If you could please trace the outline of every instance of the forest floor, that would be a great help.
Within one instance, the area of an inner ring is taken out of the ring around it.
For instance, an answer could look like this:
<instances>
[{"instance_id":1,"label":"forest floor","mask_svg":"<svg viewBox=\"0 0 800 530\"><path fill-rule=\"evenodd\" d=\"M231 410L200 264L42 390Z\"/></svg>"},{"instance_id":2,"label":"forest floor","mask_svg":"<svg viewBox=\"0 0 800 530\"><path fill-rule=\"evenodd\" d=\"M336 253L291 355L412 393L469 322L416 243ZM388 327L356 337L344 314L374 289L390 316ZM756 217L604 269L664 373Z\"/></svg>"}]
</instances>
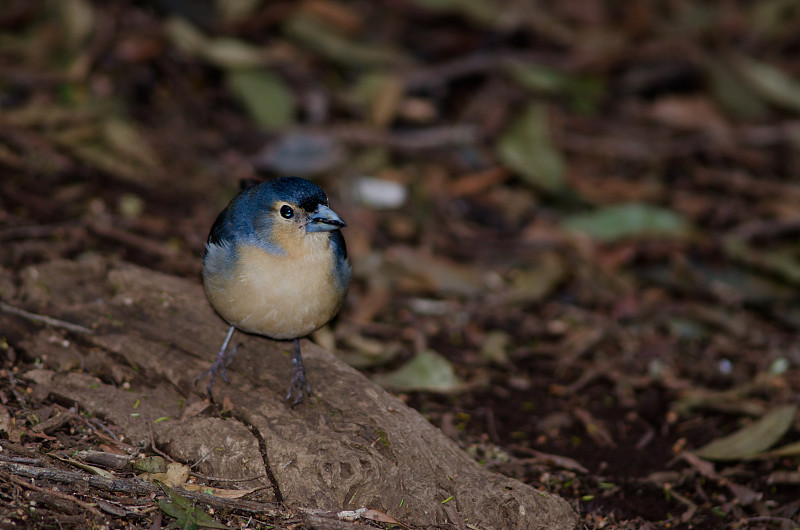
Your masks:
<instances>
[{"instance_id":1,"label":"forest floor","mask_svg":"<svg viewBox=\"0 0 800 530\"><path fill-rule=\"evenodd\" d=\"M31 317L5 300L21 298L15 273L54 260L100 255L200 282L201 258L209 228L243 179L291 175L310 177L327 191L332 207L349 223L344 231L355 280L339 318L312 338L417 409L485 467L568 499L588 528L800 528L800 425L796 411L800 391L800 9L794 1L675 2L572 0L550 4L480 0L320 0L263 2L11 0L0 13L0 348L0 464L11 455L39 463L52 452L110 449L115 427L28 392L20 375L49 361L21 345L20 324ZM171 520L169 510L145 510L106 508L126 494L77 488L59 497L46 479L31 483L0 465L0 527L163 527ZM277 508L269 519L227 519L251 527L303 528L307 522Z\"/></svg>"}]
</instances>

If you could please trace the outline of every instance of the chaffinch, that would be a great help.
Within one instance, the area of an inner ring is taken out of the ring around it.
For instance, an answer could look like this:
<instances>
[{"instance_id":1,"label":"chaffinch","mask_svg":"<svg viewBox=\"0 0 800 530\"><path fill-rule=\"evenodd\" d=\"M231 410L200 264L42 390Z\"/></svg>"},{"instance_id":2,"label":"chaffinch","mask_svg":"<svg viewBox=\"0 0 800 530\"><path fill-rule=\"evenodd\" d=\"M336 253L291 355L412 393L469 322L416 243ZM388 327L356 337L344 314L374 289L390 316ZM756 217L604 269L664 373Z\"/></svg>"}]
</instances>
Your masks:
<instances>
[{"instance_id":1,"label":"chaffinch","mask_svg":"<svg viewBox=\"0 0 800 530\"><path fill-rule=\"evenodd\" d=\"M302 401L304 391L310 396L311 390L306 378L298 340L325 325L335 316L342 304L351 280L351 270L341 229L347 225L329 206L327 197L320 187L304 178L288 177L260 183L241 191L218 216L210 231L203 260L203 280L207 297L218 314L230 324L226 338L212 366L198 377L210 376L207 390L210 397L217 373L227 381L225 369L236 354L236 347L228 353L228 346L235 329L280 340L294 340L293 375L284 402L295 396L292 407Z\"/></svg>"}]
</instances>

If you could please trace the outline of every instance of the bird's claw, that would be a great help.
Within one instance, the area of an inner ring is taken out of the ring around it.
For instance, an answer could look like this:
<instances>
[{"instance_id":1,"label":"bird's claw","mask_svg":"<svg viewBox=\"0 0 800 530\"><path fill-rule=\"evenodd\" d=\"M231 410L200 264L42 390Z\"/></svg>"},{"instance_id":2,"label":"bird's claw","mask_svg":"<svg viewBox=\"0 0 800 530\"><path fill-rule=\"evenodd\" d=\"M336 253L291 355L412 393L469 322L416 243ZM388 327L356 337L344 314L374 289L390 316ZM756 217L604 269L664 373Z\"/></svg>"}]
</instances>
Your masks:
<instances>
[{"instance_id":1,"label":"bird's claw","mask_svg":"<svg viewBox=\"0 0 800 530\"><path fill-rule=\"evenodd\" d=\"M195 379L195 385L203 378L207 376L210 378L206 388L207 394L212 402L214 401L212 389L218 373L227 384L228 381L226 369L238 352L239 343L229 352L222 350L216 357L210 368L198 375Z\"/></svg>"},{"instance_id":2,"label":"bird's claw","mask_svg":"<svg viewBox=\"0 0 800 530\"><path fill-rule=\"evenodd\" d=\"M284 403L288 401L296 394L295 400L291 404L291 408L302 402L303 398L303 392L310 396L311 394L311 388L306 378L305 371L302 369L295 369L293 375L288 391L284 399Z\"/></svg>"}]
</instances>

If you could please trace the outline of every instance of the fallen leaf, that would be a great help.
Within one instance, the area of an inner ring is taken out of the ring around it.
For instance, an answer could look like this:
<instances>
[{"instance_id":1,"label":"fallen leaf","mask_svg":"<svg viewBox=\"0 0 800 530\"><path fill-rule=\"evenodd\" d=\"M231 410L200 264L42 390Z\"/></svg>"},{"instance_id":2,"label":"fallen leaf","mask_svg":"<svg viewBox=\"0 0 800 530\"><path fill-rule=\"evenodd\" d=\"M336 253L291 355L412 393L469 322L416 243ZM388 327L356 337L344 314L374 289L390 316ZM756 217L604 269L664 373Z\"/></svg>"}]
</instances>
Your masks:
<instances>
[{"instance_id":1,"label":"fallen leaf","mask_svg":"<svg viewBox=\"0 0 800 530\"><path fill-rule=\"evenodd\" d=\"M455 374L452 364L442 356L430 350L423 350L404 365L392 372L376 376L374 380L380 385L396 391L408 392L413 391L443 393L452 393L461 390L463 384Z\"/></svg>"},{"instance_id":2,"label":"fallen leaf","mask_svg":"<svg viewBox=\"0 0 800 530\"><path fill-rule=\"evenodd\" d=\"M502 16L504 12L500 4L487 0L413 0L414 3L421 7L429 10L460 14L473 21L479 24L489 26L493 26L497 24L502 20Z\"/></svg>"},{"instance_id":3,"label":"fallen leaf","mask_svg":"<svg viewBox=\"0 0 800 530\"><path fill-rule=\"evenodd\" d=\"M405 86L401 78L395 75L383 75L378 83L378 89L370 103L370 110L371 120L374 125L379 128L386 128L395 118L404 95L405 91Z\"/></svg>"},{"instance_id":4,"label":"fallen leaf","mask_svg":"<svg viewBox=\"0 0 800 530\"><path fill-rule=\"evenodd\" d=\"M302 46L311 50L333 61L349 67L397 66L411 62L409 57L397 49L374 43L366 43L352 40L335 31L315 17L301 12L288 18L284 26L285 33Z\"/></svg>"},{"instance_id":5,"label":"fallen leaf","mask_svg":"<svg viewBox=\"0 0 800 530\"><path fill-rule=\"evenodd\" d=\"M264 65L266 61L266 54L259 48L244 42L229 38L210 38L184 18L172 17L164 25L166 35L173 44L188 54L201 57L214 65L224 69L254 67Z\"/></svg>"},{"instance_id":6,"label":"fallen leaf","mask_svg":"<svg viewBox=\"0 0 800 530\"><path fill-rule=\"evenodd\" d=\"M176 462L170 462L167 466L166 473L162 473L154 474L152 478L155 480L159 480L170 486L176 487L185 484L189 477L189 467Z\"/></svg>"},{"instance_id":7,"label":"fallen leaf","mask_svg":"<svg viewBox=\"0 0 800 530\"><path fill-rule=\"evenodd\" d=\"M266 56L265 52L257 47L242 41L231 38L218 38L208 40L201 53L205 59L211 63L225 69L247 68L262 65L266 63Z\"/></svg>"},{"instance_id":8,"label":"fallen leaf","mask_svg":"<svg viewBox=\"0 0 800 530\"><path fill-rule=\"evenodd\" d=\"M800 442L795 442L790 444L785 445L772 450L768 454L768 456L781 457L796 457L800 456Z\"/></svg>"},{"instance_id":9,"label":"fallen leaf","mask_svg":"<svg viewBox=\"0 0 800 530\"><path fill-rule=\"evenodd\" d=\"M538 189L550 192L560 192L565 186L565 162L562 154L555 147L551 141L548 122L547 106L540 103L532 103L515 119L502 136L496 147L497 155L502 162L518 173L530 184Z\"/></svg>"},{"instance_id":10,"label":"fallen leaf","mask_svg":"<svg viewBox=\"0 0 800 530\"><path fill-rule=\"evenodd\" d=\"M160 483L161 488L168 494L170 500L164 499L158 499L158 507L166 514L176 519L169 527L184 530L203 528L217 528L222 529L230 527L216 521L207 513L200 508L196 506L188 499L184 497L166 484Z\"/></svg>"},{"instance_id":11,"label":"fallen leaf","mask_svg":"<svg viewBox=\"0 0 800 530\"><path fill-rule=\"evenodd\" d=\"M84 470L90 473L101 476L105 478L113 480L116 476L111 472L107 470L81 462L77 460L70 458L63 458L56 455L52 455L57 459L76 467Z\"/></svg>"},{"instance_id":12,"label":"fallen leaf","mask_svg":"<svg viewBox=\"0 0 800 530\"><path fill-rule=\"evenodd\" d=\"M785 471L781 470L772 472L767 478L767 484L784 485L800 485L800 472L796 471Z\"/></svg>"},{"instance_id":13,"label":"fallen leaf","mask_svg":"<svg viewBox=\"0 0 800 530\"><path fill-rule=\"evenodd\" d=\"M105 141L116 153L147 168L152 168L158 166L158 159L152 148L138 128L132 122L117 118L111 118L104 121L102 125L102 134Z\"/></svg>"},{"instance_id":14,"label":"fallen leaf","mask_svg":"<svg viewBox=\"0 0 800 530\"><path fill-rule=\"evenodd\" d=\"M800 113L800 82L775 66L744 56L738 56L733 59L734 67L741 77L754 91L771 104L796 113Z\"/></svg>"},{"instance_id":15,"label":"fallen leaf","mask_svg":"<svg viewBox=\"0 0 800 530\"><path fill-rule=\"evenodd\" d=\"M0 404L0 433L4 432L7 434L9 441L17 443L21 442L21 435L23 430L17 427L8 410L4 405Z\"/></svg>"},{"instance_id":16,"label":"fallen leaf","mask_svg":"<svg viewBox=\"0 0 800 530\"><path fill-rule=\"evenodd\" d=\"M187 491L198 491L222 498L233 499L241 498L262 488L260 487L244 489L226 489L203 485L190 483L185 483L180 486Z\"/></svg>"},{"instance_id":17,"label":"fallen leaf","mask_svg":"<svg viewBox=\"0 0 800 530\"><path fill-rule=\"evenodd\" d=\"M78 50L85 45L95 30L97 21L92 3L85 0L65 0L59 3L61 21L65 30L65 44L68 49L73 50Z\"/></svg>"},{"instance_id":18,"label":"fallen leaf","mask_svg":"<svg viewBox=\"0 0 800 530\"><path fill-rule=\"evenodd\" d=\"M506 305L511 304L523 304L536 303L545 299L567 276L569 269L561 255L555 252L544 252L530 266L523 269L517 269L509 273L510 284L507 289L493 295L492 299L496 298Z\"/></svg>"},{"instance_id":19,"label":"fallen leaf","mask_svg":"<svg viewBox=\"0 0 800 530\"><path fill-rule=\"evenodd\" d=\"M394 525L399 525L406 526L399 521L384 513L374 509L368 509L361 514L362 518L370 520L381 523L386 523Z\"/></svg>"},{"instance_id":20,"label":"fallen leaf","mask_svg":"<svg viewBox=\"0 0 800 530\"><path fill-rule=\"evenodd\" d=\"M197 401L184 409L180 418L181 421L197 416L207 409L211 404L207 401Z\"/></svg>"},{"instance_id":21,"label":"fallen leaf","mask_svg":"<svg viewBox=\"0 0 800 530\"><path fill-rule=\"evenodd\" d=\"M775 248L762 248L752 244L745 239L734 236L724 238L722 247L725 253L731 258L752 267L767 271L776 276L796 286L800 284L800 260L798 256L797 243L791 242Z\"/></svg>"},{"instance_id":22,"label":"fallen leaf","mask_svg":"<svg viewBox=\"0 0 800 530\"><path fill-rule=\"evenodd\" d=\"M589 213L568 216L562 222L562 226L568 230L583 233L599 241L609 243L631 238L660 236L665 237L687 237L691 231L691 226L687 220L680 215L670 210L648 204L635 202L604 207Z\"/></svg>"},{"instance_id":23,"label":"fallen leaf","mask_svg":"<svg viewBox=\"0 0 800 530\"><path fill-rule=\"evenodd\" d=\"M603 81L599 78L584 76L577 76L566 74L546 65L526 63L519 61L512 61L506 67L506 72L511 79L521 86L539 94L557 96L568 96L571 108L578 112L585 114L594 112L605 91Z\"/></svg>"},{"instance_id":24,"label":"fallen leaf","mask_svg":"<svg viewBox=\"0 0 800 530\"><path fill-rule=\"evenodd\" d=\"M304 12L324 21L329 25L335 28L342 33L347 34L354 34L362 30L366 22L365 17L365 12L356 5L352 5L336 0L304 0L300 5L300 9Z\"/></svg>"},{"instance_id":25,"label":"fallen leaf","mask_svg":"<svg viewBox=\"0 0 800 530\"><path fill-rule=\"evenodd\" d=\"M793 423L797 412L797 405L786 405L773 410L757 421L739 430L732 434L715 440L695 451L696 455L704 459L719 461L748 459L756 456L770 448L786 433Z\"/></svg>"},{"instance_id":26,"label":"fallen leaf","mask_svg":"<svg viewBox=\"0 0 800 530\"><path fill-rule=\"evenodd\" d=\"M480 274L473 268L452 262L444 258L423 253L409 248L395 247L386 253L385 257L388 267L393 269L391 274L395 277L418 285L422 288L438 293L472 296L480 294L484 291L484 283Z\"/></svg>"},{"instance_id":27,"label":"fallen leaf","mask_svg":"<svg viewBox=\"0 0 800 530\"><path fill-rule=\"evenodd\" d=\"M167 468L166 461L160 456L153 456L139 459L134 461L133 466L135 470L153 474L166 472Z\"/></svg>"},{"instance_id":28,"label":"fallen leaf","mask_svg":"<svg viewBox=\"0 0 800 530\"><path fill-rule=\"evenodd\" d=\"M295 103L291 92L283 81L276 75L264 69L247 68L249 69L233 69L228 71L226 78L227 84L232 93L236 96L246 109L249 115L258 126L268 130L285 128L294 121Z\"/></svg>"},{"instance_id":29,"label":"fallen leaf","mask_svg":"<svg viewBox=\"0 0 800 530\"><path fill-rule=\"evenodd\" d=\"M711 95L719 106L730 116L743 119L758 119L763 117L769 112L766 105L747 84L741 82L736 72L727 64L714 55L708 55L703 63Z\"/></svg>"},{"instance_id":30,"label":"fallen leaf","mask_svg":"<svg viewBox=\"0 0 800 530\"><path fill-rule=\"evenodd\" d=\"M763 492L757 492L750 488L729 481L725 484L733 494L736 501L739 505L747 506L759 501L763 498Z\"/></svg>"},{"instance_id":31,"label":"fallen leaf","mask_svg":"<svg viewBox=\"0 0 800 530\"><path fill-rule=\"evenodd\" d=\"M666 96L658 99L651 104L649 110L650 117L656 121L667 126L682 130L700 131L707 133L710 138L724 145L729 145L732 141L732 134L731 127L723 118L707 96Z\"/></svg>"},{"instance_id":32,"label":"fallen leaf","mask_svg":"<svg viewBox=\"0 0 800 530\"><path fill-rule=\"evenodd\" d=\"M261 5L261 0L239 0L231 2L216 2L214 6L223 20L227 22L238 21L243 21L256 14Z\"/></svg>"},{"instance_id":33,"label":"fallen leaf","mask_svg":"<svg viewBox=\"0 0 800 530\"><path fill-rule=\"evenodd\" d=\"M481 358L499 365L509 365L508 349L511 338L509 334L500 330L492 330L487 333L481 345L480 354Z\"/></svg>"},{"instance_id":34,"label":"fallen leaf","mask_svg":"<svg viewBox=\"0 0 800 530\"><path fill-rule=\"evenodd\" d=\"M349 333L342 338L345 346L341 351L337 352L337 356L349 365L359 369L363 369L385 365L394 360L402 350L401 343L367 338L357 333Z\"/></svg>"}]
</instances>

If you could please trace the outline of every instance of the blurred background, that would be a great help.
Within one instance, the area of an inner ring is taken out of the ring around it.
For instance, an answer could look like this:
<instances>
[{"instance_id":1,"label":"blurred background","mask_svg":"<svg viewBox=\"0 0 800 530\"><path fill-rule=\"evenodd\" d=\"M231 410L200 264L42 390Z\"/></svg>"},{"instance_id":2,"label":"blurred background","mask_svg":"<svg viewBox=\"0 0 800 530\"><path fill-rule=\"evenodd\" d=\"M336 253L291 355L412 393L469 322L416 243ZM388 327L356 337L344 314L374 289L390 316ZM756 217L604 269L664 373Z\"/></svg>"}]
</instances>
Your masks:
<instances>
[{"instance_id":1,"label":"blurred background","mask_svg":"<svg viewBox=\"0 0 800 530\"><path fill-rule=\"evenodd\" d=\"M571 500L588 527L705 528L709 527L796 528L800 510L798 398L800 379L800 1L576 0L301 0L119 0L4 0L0 19L0 300L14 291L13 273L31 264L98 253L198 281L206 235L215 217L237 191L240 179L295 175L319 182L349 226L344 231L356 276L340 317L313 338L415 407L484 465ZM12 372L36 359L36 352L23 352L1 365ZM15 345L0 327L4 351Z\"/></svg>"}]
</instances>

